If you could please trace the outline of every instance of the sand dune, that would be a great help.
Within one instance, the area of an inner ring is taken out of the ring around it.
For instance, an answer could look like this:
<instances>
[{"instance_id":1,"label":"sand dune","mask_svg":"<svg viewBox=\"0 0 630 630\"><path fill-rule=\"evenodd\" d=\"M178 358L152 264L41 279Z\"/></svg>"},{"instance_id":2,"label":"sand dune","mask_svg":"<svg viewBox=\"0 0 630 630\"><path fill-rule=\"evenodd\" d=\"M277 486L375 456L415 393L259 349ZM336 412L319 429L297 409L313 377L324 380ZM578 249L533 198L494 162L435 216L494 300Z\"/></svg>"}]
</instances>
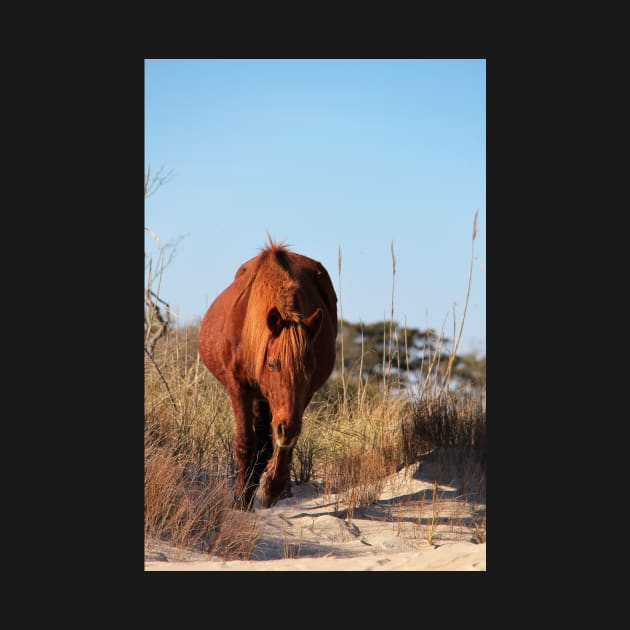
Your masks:
<instances>
[{"instance_id":1,"label":"sand dune","mask_svg":"<svg viewBox=\"0 0 630 630\"><path fill-rule=\"evenodd\" d=\"M421 571L486 571L485 503L471 501L471 494L462 494L455 481L434 486L436 463L429 458L425 462L413 464L384 480L378 500L372 505L349 512L343 498L334 494L323 494L314 482L292 487L293 496L279 501L277 505L269 509L258 509L250 516L259 524L261 534L250 560L235 560L227 561L204 554L179 550L156 542L147 542L145 556L145 570L150 571ZM476 499L486 499L479 492Z\"/></svg>"}]
</instances>

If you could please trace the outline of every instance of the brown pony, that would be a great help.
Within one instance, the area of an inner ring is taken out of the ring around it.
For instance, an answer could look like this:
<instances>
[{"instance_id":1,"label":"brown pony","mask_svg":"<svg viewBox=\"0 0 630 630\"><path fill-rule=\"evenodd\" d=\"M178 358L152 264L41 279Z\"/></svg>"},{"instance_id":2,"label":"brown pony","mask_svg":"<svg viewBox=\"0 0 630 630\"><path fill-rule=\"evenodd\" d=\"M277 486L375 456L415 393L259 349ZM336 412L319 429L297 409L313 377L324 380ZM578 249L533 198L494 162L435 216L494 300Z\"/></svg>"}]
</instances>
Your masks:
<instances>
[{"instance_id":1,"label":"brown pony","mask_svg":"<svg viewBox=\"0 0 630 630\"><path fill-rule=\"evenodd\" d=\"M264 507L271 507L288 486L292 453L301 430L303 414L313 395L324 383L334 367L337 328L336 295L327 271L319 262L291 251L269 239L269 245L262 249L260 254L241 265L232 282L210 306L201 324L199 340L199 353L208 370L227 388L235 415L235 450L238 463L238 474L235 491L235 506L251 509L256 490L260 484L259 498Z\"/></svg>"}]
</instances>

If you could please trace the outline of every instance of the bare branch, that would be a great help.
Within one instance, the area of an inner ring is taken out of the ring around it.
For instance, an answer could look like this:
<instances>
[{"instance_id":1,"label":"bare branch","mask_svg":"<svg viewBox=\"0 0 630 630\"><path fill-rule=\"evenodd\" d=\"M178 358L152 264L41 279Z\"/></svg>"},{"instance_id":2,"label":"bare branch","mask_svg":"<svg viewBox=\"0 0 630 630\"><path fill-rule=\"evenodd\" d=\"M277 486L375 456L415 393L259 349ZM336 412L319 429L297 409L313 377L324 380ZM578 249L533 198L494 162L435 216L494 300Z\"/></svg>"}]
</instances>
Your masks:
<instances>
[{"instance_id":1,"label":"bare branch","mask_svg":"<svg viewBox=\"0 0 630 630\"><path fill-rule=\"evenodd\" d=\"M168 310L170 310L170 305L167 303L152 291L153 290L148 289L148 291L153 298L160 302L167 307Z\"/></svg>"},{"instance_id":2,"label":"bare branch","mask_svg":"<svg viewBox=\"0 0 630 630\"><path fill-rule=\"evenodd\" d=\"M158 307L151 298L151 295L156 295L148 289L145 294L145 302L150 310L150 315L147 322L148 324L148 335L152 327L153 317L159 324L157 329L148 339L145 346L145 349L151 358L153 358L156 344L159 339L167 333L168 321L163 318Z\"/></svg>"},{"instance_id":3,"label":"bare branch","mask_svg":"<svg viewBox=\"0 0 630 630\"><path fill-rule=\"evenodd\" d=\"M149 357L157 372L165 386L169 395L172 404L176 412L178 411L178 407L168 384L166 380L158 366L153 357L148 351L145 346L145 351Z\"/></svg>"}]
</instances>

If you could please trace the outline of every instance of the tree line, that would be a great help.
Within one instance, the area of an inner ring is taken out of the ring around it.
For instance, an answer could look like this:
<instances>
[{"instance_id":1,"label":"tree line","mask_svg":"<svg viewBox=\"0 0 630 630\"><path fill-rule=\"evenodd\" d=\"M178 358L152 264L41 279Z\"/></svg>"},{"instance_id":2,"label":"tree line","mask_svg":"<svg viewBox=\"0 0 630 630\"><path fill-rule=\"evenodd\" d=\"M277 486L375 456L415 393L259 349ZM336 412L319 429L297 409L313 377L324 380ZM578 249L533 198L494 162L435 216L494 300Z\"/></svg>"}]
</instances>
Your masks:
<instances>
[{"instance_id":1,"label":"tree line","mask_svg":"<svg viewBox=\"0 0 630 630\"><path fill-rule=\"evenodd\" d=\"M443 376L447 367L452 347L452 340L439 335L432 328L424 329L402 326L396 321L383 321L366 324L340 321L337 342L337 356L334 376L340 377L343 365L345 379L355 379L361 374L363 381L374 377L400 383L402 385L414 383L425 377L427 370L431 369L436 376ZM456 386L470 386L481 389L486 387L486 356L480 357L473 353L455 355L451 368L452 383Z\"/></svg>"}]
</instances>

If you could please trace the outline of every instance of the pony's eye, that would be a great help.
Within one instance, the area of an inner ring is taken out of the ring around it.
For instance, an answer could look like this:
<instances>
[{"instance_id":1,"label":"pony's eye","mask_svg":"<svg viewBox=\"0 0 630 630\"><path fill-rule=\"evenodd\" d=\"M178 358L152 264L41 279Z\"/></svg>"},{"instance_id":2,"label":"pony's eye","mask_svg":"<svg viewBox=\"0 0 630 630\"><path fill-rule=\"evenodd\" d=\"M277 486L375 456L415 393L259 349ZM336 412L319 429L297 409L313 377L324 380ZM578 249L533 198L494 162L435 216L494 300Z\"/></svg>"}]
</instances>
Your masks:
<instances>
[{"instance_id":1,"label":"pony's eye","mask_svg":"<svg viewBox=\"0 0 630 630\"><path fill-rule=\"evenodd\" d=\"M269 362L268 366L271 371L274 371L278 369L279 365L277 362L272 361L270 362Z\"/></svg>"}]
</instances>

